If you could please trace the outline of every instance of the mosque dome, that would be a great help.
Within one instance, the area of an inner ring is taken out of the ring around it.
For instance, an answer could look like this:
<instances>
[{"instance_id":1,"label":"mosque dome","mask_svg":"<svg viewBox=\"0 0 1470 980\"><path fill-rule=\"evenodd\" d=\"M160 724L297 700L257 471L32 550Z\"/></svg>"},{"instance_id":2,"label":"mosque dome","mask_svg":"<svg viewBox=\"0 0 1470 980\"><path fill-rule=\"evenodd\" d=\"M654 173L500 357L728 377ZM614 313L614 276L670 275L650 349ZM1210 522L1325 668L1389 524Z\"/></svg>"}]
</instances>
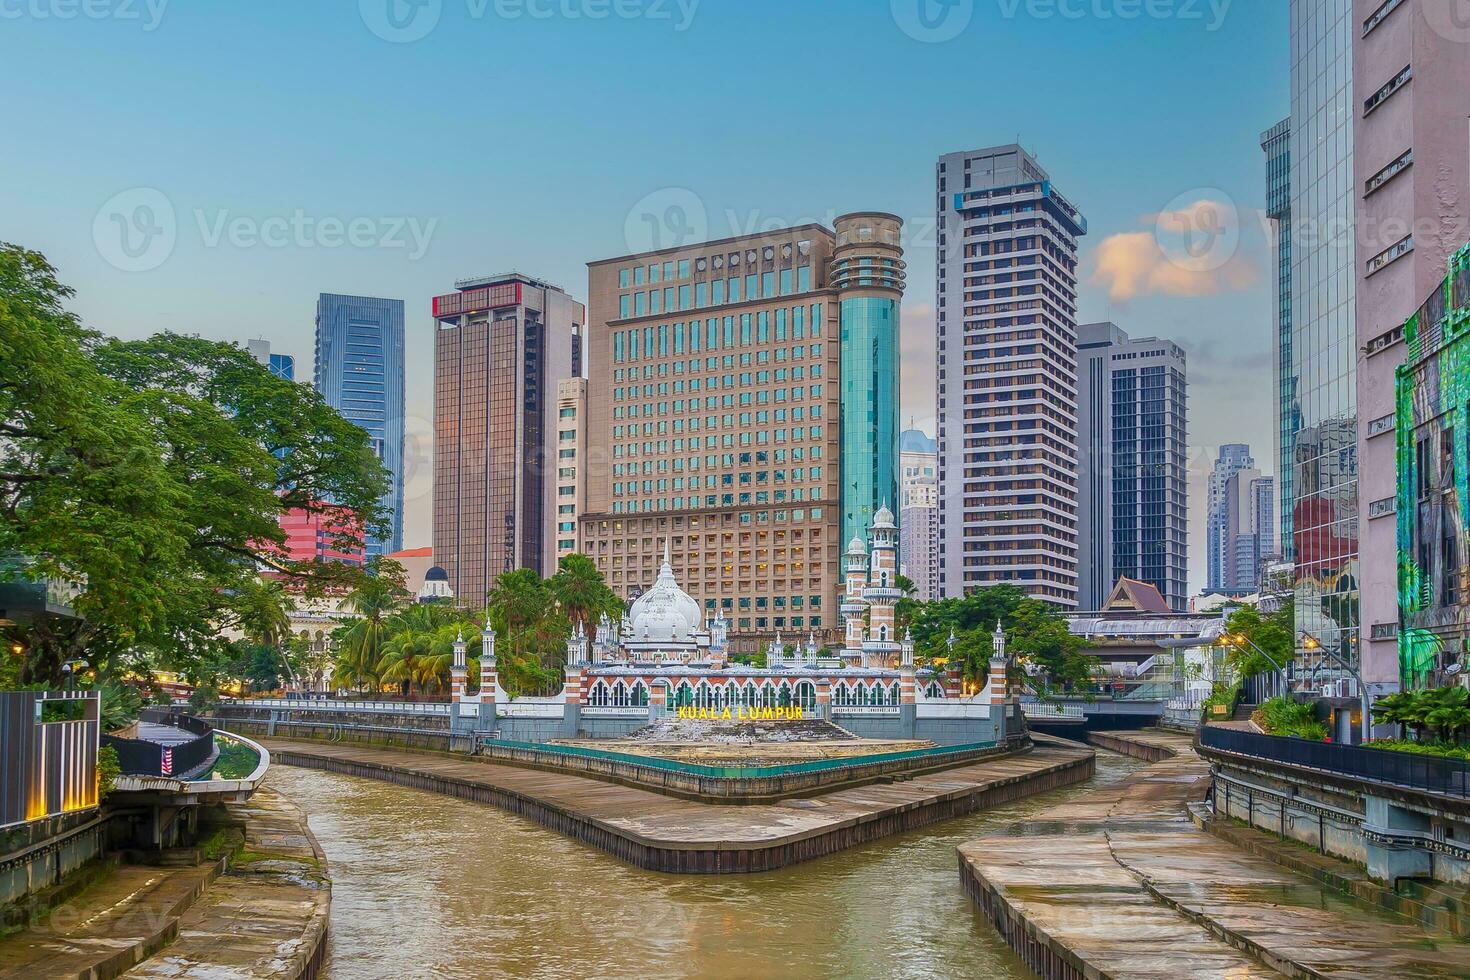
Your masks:
<instances>
[{"instance_id":1,"label":"mosque dome","mask_svg":"<svg viewBox=\"0 0 1470 980\"><path fill-rule=\"evenodd\" d=\"M849 544L847 548L846 554L851 556L866 555L867 550L862 538L860 535L855 535Z\"/></svg>"},{"instance_id":2,"label":"mosque dome","mask_svg":"<svg viewBox=\"0 0 1470 980\"><path fill-rule=\"evenodd\" d=\"M874 515L872 527L881 529L891 529L895 528L894 519L894 515L885 502Z\"/></svg>"},{"instance_id":3,"label":"mosque dome","mask_svg":"<svg viewBox=\"0 0 1470 980\"><path fill-rule=\"evenodd\" d=\"M660 572L653 587L633 601L628 618L632 629L630 640L635 642L647 640L658 641L689 642L693 639L692 634L702 628L703 614L698 602L680 588L676 581L667 551Z\"/></svg>"}]
</instances>

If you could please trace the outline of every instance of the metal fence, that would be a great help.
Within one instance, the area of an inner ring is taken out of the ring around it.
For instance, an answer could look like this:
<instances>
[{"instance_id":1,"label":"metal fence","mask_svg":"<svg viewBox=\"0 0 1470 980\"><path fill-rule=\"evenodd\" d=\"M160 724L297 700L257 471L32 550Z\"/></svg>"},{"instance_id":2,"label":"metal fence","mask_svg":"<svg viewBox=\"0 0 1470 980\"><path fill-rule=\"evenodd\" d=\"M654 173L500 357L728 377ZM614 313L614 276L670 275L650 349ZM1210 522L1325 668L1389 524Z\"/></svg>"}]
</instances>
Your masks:
<instances>
[{"instance_id":1,"label":"metal fence","mask_svg":"<svg viewBox=\"0 0 1470 980\"><path fill-rule=\"evenodd\" d=\"M171 725L196 736L192 739L170 744L147 740L103 735L102 743L113 747L118 755L120 772L125 775L180 777L204 765L214 750L213 728L207 721L190 716L161 712L149 717L146 713L143 720L158 724Z\"/></svg>"},{"instance_id":2,"label":"metal fence","mask_svg":"<svg viewBox=\"0 0 1470 980\"><path fill-rule=\"evenodd\" d=\"M1200 730L1200 744L1205 747L1315 769L1342 776L1456 797L1470 797L1470 764L1462 760L1437 756L1260 734L1215 726L1206 726Z\"/></svg>"},{"instance_id":3,"label":"metal fence","mask_svg":"<svg viewBox=\"0 0 1470 980\"><path fill-rule=\"evenodd\" d=\"M0 692L0 828L97 806L97 761L100 701L97 692L46 693L42 692ZM53 712L61 715L76 714L77 718L46 719Z\"/></svg>"}]
</instances>

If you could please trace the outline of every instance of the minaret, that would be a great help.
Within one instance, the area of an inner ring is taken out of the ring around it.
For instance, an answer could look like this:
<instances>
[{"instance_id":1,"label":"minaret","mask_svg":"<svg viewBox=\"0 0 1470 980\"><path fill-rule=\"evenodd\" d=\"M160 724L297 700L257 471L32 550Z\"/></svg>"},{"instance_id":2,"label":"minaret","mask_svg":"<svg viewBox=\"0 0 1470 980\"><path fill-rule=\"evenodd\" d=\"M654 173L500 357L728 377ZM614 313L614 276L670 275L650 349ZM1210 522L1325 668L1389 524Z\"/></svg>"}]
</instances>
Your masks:
<instances>
[{"instance_id":1,"label":"minaret","mask_svg":"<svg viewBox=\"0 0 1470 980\"><path fill-rule=\"evenodd\" d=\"M453 644L453 657L451 667L451 705L458 705L464 698L466 691L467 672L466 651L467 645L461 630ZM453 717L457 719L457 708L453 708L455 713Z\"/></svg>"},{"instance_id":2,"label":"minaret","mask_svg":"<svg viewBox=\"0 0 1470 980\"><path fill-rule=\"evenodd\" d=\"M852 665L863 661L864 621L867 605L863 598L863 591L868 585L868 559L867 550L861 537L855 536L847 547L843 598L839 610L844 626L844 647L841 654L843 660Z\"/></svg>"},{"instance_id":3,"label":"minaret","mask_svg":"<svg viewBox=\"0 0 1470 980\"><path fill-rule=\"evenodd\" d=\"M480 730L489 730L495 727L497 674L496 653L496 635L487 616L485 625L481 633L482 649L480 660Z\"/></svg>"},{"instance_id":4,"label":"minaret","mask_svg":"<svg viewBox=\"0 0 1470 980\"><path fill-rule=\"evenodd\" d=\"M901 648L896 631L895 604L902 594L897 585L898 565L897 530L892 513L886 502L875 515L871 529L872 553L868 576L868 585L862 595L869 608L869 626L867 638L863 645L864 652L876 658L878 666L890 666L900 653Z\"/></svg>"}]
</instances>

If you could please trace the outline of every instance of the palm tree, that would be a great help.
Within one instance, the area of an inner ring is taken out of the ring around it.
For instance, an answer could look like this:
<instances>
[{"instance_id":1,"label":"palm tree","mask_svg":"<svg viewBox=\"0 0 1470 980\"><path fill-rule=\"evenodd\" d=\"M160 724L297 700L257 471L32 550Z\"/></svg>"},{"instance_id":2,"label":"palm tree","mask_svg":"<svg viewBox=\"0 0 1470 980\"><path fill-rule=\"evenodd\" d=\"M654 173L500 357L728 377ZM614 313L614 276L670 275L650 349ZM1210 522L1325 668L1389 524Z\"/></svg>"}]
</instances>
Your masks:
<instances>
[{"instance_id":1,"label":"palm tree","mask_svg":"<svg viewBox=\"0 0 1470 980\"><path fill-rule=\"evenodd\" d=\"M1402 691L1381 698L1373 705L1371 712L1379 720L1386 723L1399 725L1401 738L1405 735L1405 728L1412 721L1413 709L1416 698L1416 692Z\"/></svg>"},{"instance_id":2,"label":"palm tree","mask_svg":"<svg viewBox=\"0 0 1470 980\"><path fill-rule=\"evenodd\" d=\"M348 605L359 615L339 632L339 655L334 681L354 686L377 686L382 683L379 662L385 637L383 619L408 596L396 576L377 574L377 559L368 565L370 574L362 579L348 596Z\"/></svg>"},{"instance_id":3,"label":"palm tree","mask_svg":"<svg viewBox=\"0 0 1470 980\"><path fill-rule=\"evenodd\" d=\"M297 678L286 654L285 644L291 638L289 616L289 611L294 608L294 602L282 583L273 579L256 578L246 583L237 595L235 604L238 626L252 646L274 650L274 657L282 664L291 683L295 685Z\"/></svg>"},{"instance_id":4,"label":"palm tree","mask_svg":"<svg viewBox=\"0 0 1470 980\"><path fill-rule=\"evenodd\" d=\"M575 629L590 640L595 632L597 622L604 614L615 619L623 612L623 603L607 585L592 559L583 554L575 553L561 558L557 572L549 581L550 590L563 615L570 621Z\"/></svg>"},{"instance_id":5,"label":"palm tree","mask_svg":"<svg viewBox=\"0 0 1470 980\"><path fill-rule=\"evenodd\" d=\"M498 671L506 687L514 693L538 689L556 683L565 650L565 642L571 631L571 623L560 609L547 580L543 580L531 569L520 569L500 574L487 597L487 616L501 638L497 653Z\"/></svg>"},{"instance_id":6,"label":"palm tree","mask_svg":"<svg viewBox=\"0 0 1470 980\"><path fill-rule=\"evenodd\" d=\"M384 625L384 638L379 665L381 680L402 684L402 694L407 695L412 684L417 683L421 690L439 686L452 665L454 639L462 633L470 637L479 632L479 624L463 620L461 612L449 606L433 604L416 604L389 618ZM471 676L478 672L478 659L470 658Z\"/></svg>"}]
</instances>

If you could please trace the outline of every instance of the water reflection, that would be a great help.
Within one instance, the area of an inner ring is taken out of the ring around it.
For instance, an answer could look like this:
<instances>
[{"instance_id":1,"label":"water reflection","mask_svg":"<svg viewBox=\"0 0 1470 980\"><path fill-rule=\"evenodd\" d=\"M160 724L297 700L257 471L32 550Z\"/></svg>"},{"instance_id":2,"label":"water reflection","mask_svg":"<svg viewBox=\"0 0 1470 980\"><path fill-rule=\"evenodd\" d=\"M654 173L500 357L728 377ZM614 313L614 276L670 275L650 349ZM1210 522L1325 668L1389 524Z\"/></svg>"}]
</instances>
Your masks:
<instances>
[{"instance_id":1,"label":"water reflection","mask_svg":"<svg viewBox=\"0 0 1470 980\"><path fill-rule=\"evenodd\" d=\"M269 783L305 808L331 865L333 881L332 939L325 976L333 980L391 977L763 977L781 975L866 977L1031 976L975 910L959 885L955 847L1087 789L1060 791L772 873L753 876L679 877L640 871L599 851L491 807L329 772L273 767ZM1103 753L1093 785L1120 779L1140 764Z\"/></svg>"}]
</instances>

